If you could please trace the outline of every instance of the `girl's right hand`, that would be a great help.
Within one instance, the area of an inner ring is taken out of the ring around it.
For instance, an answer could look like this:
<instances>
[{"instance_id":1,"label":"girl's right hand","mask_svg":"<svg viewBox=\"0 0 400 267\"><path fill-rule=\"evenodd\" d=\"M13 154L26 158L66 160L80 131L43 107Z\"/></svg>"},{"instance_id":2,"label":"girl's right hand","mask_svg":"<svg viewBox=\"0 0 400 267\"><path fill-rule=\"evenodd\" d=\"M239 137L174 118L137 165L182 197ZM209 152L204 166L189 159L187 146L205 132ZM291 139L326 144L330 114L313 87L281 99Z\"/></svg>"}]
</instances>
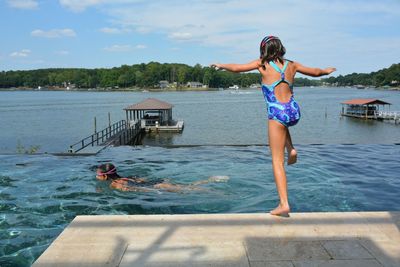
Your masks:
<instances>
[{"instance_id":1,"label":"girl's right hand","mask_svg":"<svg viewBox=\"0 0 400 267\"><path fill-rule=\"evenodd\" d=\"M324 70L325 71L327 75L332 73L332 72L336 71L336 68L333 67L329 67Z\"/></svg>"}]
</instances>

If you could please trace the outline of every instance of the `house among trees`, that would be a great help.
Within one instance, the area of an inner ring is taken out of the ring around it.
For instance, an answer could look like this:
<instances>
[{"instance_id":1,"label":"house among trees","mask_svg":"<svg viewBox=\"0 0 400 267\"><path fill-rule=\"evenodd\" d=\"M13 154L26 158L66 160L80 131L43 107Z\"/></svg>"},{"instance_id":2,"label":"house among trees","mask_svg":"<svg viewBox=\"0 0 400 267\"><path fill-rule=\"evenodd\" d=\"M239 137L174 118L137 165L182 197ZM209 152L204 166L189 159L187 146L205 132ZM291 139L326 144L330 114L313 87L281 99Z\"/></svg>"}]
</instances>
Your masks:
<instances>
[{"instance_id":1,"label":"house among trees","mask_svg":"<svg viewBox=\"0 0 400 267\"><path fill-rule=\"evenodd\" d=\"M71 84L71 82L63 82L63 84L62 84L64 88L66 88L68 90L75 89L76 87L76 85L75 84Z\"/></svg>"},{"instance_id":2,"label":"house among trees","mask_svg":"<svg viewBox=\"0 0 400 267\"><path fill-rule=\"evenodd\" d=\"M159 82L159 87L162 89L168 88L170 84L169 83L168 81L164 80L160 81Z\"/></svg>"},{"instance_id":3,"label":"house among trees","mask_svg":"<svg viewBox=\"0 0 400 267\"><path fill-rule=\"evenodd\" d=\"M192 88L202 88L203 86L203 84L199 82L188 82L187 85L187 87Z\"/></svg>"}]
</instances>

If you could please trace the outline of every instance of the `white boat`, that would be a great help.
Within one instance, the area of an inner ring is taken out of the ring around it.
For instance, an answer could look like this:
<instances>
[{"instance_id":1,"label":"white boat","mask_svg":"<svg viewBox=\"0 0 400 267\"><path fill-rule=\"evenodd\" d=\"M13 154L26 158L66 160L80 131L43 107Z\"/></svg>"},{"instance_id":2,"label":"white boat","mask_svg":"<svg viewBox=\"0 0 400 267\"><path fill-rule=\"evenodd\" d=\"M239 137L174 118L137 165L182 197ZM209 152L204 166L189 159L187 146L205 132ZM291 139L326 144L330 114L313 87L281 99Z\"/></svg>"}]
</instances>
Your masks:
<instances>
[{"instance_id":1,"label":"white boat","mask_svg":"<svg viewBox=\"0 0 400 267\"><path fill-rule=\"evenodd\" d=\"M239 86L238 85L235 85L227 87L230 89L233 89L238 90L239 88Z\"/></svg>"},{"instance_id":2,"label":"white boat","mask_svg":"<svg viewBox=\"0 0 400 267\"><path fill-rule=\"evenodd\" d=\"M237 90L234 90L230 91L230 94L245 95L249 94L253 94L255 92L247 91L241 91Z\"/></svg>"},{"instance_id":3,"label":"white boat","mask_svg":"<svg viewBox=\"0 0 400 267\"><path fill-rule=\"evenodd\" d=\"M261 84L251 84L249 88L253 89L257 89L261 88Z\"/></svg>"}]
</instances>

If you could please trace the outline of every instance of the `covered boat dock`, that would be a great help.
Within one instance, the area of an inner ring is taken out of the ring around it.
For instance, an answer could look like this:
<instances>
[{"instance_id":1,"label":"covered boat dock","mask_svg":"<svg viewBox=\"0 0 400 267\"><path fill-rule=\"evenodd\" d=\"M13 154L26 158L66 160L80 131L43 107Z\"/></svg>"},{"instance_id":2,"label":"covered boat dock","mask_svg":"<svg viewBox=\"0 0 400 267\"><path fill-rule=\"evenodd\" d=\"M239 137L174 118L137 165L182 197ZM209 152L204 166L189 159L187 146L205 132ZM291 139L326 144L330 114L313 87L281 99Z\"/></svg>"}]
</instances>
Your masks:
<instances>
[{"instance_id":1,"label":"covered boat dock","mask_svg":"<svg viewBox=\"0 0 400 267\"><path fill-rule=\"evenodd\" d=\"M359 118L368 120L369 119L378 119L377 114L385 108L385 106L390 106L391 104L387 102L377 99L352 99L341 103L342 105L342 110L341 115L344 116Z\"/></svg>"},{"instance_id":2,"label":"covered boat dock","mask_svg":"<svg viewBox=\"0 0 400 267\"><path fill-rule=\"evenodd\" d=\"M176 121L172 119L172 111L173 105L169 103L153 98L148 98L141 102L129 106L123 109L126 111L126 121L128 121L130 125L140 122L141 128L148 132L170 131L175 132L182 132L184 125L184 121Z\"/></svg>"},{"instance_id":3,"label":"covered boat dock","mask_svg":"<svg viewBox=\"0 0 400 267\"><path fill-rule=\"evenodd\" d=\"M57 153L60 155L92 155L96 154L106 147L111 145L115 146L126 145L136 145L140 144L145 132L159 132L163 131L176 132L183 132L184 124L183 120L176 121L172 119L172 105L166 102L153 98L148 98L141 102L129 106L124 109L126 113L126 120L121 120L111 125L110 113L109 116L109 126L99 131L96 130L96 117L95 120L95 133L71 145L70 146L67 153Z\"/></svg>"}]
</instances>

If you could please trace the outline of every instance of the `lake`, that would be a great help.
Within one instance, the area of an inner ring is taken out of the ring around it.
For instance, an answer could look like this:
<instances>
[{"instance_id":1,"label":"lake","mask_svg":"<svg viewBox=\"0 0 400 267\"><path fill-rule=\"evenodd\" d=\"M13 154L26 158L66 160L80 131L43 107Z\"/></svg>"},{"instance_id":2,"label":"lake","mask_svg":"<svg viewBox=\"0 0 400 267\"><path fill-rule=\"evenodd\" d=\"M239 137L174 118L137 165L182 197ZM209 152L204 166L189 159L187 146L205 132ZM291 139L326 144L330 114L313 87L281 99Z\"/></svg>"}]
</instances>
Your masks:
<instances>
[{"instance_id":1,"label":"lake","mask_svg":"<svg viewBox=\"0 0 400 267\"><path fill-rule=\"evenodd\" d=\"M2 128L0 143L0 153L16 153L18 144L27 148L31 146L40 146L39 152L66 152L69 146L94 132L94 117L97 117L97 130L108 126L108 115L110 111L112 122L125 118L124 107L151 97L174 104L173 115L174 119L184 119L185 128L182 134L165 135L146 138L143 142L148 145L234 145L267 144L265 106L261 91L255 90L245 91L161 92L53 92L49 91L9 92L0 92L0 124ZM345 143L364 144L387 144L400 142L400 127L394 124L375 121L364 121L340 116L342 101L355 98L377 98L392 103L390 110L400 110L400 91L366 90L359 90L351 88L295 88L295 96L301 107L302 118L298 125L291 129L294 144L341 144Z\"/></svg>"}]
</instances>

